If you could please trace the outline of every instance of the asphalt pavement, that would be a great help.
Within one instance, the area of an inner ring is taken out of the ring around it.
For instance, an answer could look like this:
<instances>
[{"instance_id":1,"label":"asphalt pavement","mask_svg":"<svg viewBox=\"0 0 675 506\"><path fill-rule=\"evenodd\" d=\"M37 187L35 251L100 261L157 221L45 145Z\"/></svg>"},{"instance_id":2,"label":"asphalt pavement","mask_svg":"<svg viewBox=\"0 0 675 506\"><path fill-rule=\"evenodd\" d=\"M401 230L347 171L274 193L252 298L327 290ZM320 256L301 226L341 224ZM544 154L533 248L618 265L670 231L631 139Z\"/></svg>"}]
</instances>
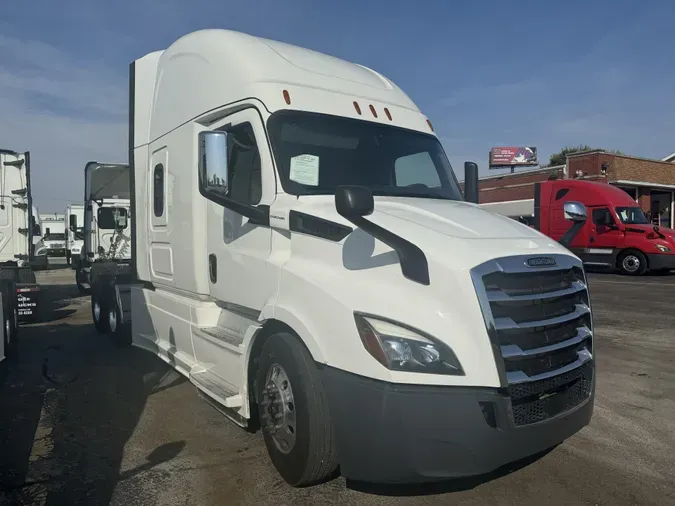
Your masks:
<instances>
[{"instance_id":1,"label":"asphalt pavement","mask_svg":"<svg viewBox=\"0 0 675 506\"><path fill-rule=\"evenodd\" d=\"M494 505L660 505L675 503L675 275L631 278L610 274L590 274L590 286L595 317L598 382L594 416L590 425L543 457L485 477L420 486L389 487L347 482L339 477L315 488L293 489L280 479L268 459L260 433L249 433L237 427L200 399L192 385L157 358L139 349L116 349L92 326L89 299L78 294L72 269L59 268L37 274L43 289L43 311L38 322L22 327L18 358L0 363L0 505L232 505L315 505L330 504L369 505L423 504Z\"/></svg>"}]
</instances>

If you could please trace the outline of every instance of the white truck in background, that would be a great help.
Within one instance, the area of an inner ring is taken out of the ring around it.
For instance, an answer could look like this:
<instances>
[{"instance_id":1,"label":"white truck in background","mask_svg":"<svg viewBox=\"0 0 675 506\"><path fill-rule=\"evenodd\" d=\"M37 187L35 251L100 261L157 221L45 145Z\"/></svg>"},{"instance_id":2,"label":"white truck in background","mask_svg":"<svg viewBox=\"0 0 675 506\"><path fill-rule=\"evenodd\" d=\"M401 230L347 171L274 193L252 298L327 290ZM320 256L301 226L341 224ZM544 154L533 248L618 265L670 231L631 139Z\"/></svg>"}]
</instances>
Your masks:
<instances>
[{"instance_id":1,"label":"white truck in background","mask_svg":"<svg viewBox=\"0 0 675 506\"><path fill-rule=\"evenodd\" d=\"M202 30L182 37L167 49L151 53L131 63L129 133L132 254L128 270L104 264L91 295L101 326L119 346L132 344L155 354L190 380L206 400L240 426L261 429L271 460L282 477L294 486L316 483L339 471L348 478L374 482L411 482L481 474L557 445L590 422L596 385L591 310L583 265L567 249L529 227L477 207L477 165L467 162L467 202L430 122L398 86L374 70L302 48L226 30ZM567 216L576 224L585 218L583 205ZM119 214L117 227L127 229L129 217Z\"/></svg>"},{"instance_id":2,"label":"white truck in background","mask_svg":"<svg viewBox=\"0 0 675 506\"><path fill-rule=\"evenodd\" d=\"M76 283L80 291L84 293L96 282L97 268L91 269L101 264L108 266L119 264L128 266L131 255L131 232L129 216L130 206L130 178L128 165L99 163L94 161L86 163L85 170L84 221L83 231L84 243L79 264L76 268ZM126 221L125 226L120 228L118 224L123 217Z\"/></svg>"},{"instance_id":3,"label":"white truck in background","mask_svg":"<svg viewBox=\"0 0 675 506\"><path fill-rule=\"evenodd\" d=\"M41 222L42 236L40 246L40 255L46 254L47 257L65 257L66 251L66 227L64 214L59 213L42 213L39 217Z\"/></svg>"},{"instance_id":4,"label":"white truck in background","mask_svg":"<svg viewBox=\"0 0 675 506\"><path fill-rule=\"evenodd\" d=\"M84 204L67 204L65 211L65 218L67 223L66 236L66 263L76 271L80 263L80 255L84 245Z\"/></svg>"}]
</instances>

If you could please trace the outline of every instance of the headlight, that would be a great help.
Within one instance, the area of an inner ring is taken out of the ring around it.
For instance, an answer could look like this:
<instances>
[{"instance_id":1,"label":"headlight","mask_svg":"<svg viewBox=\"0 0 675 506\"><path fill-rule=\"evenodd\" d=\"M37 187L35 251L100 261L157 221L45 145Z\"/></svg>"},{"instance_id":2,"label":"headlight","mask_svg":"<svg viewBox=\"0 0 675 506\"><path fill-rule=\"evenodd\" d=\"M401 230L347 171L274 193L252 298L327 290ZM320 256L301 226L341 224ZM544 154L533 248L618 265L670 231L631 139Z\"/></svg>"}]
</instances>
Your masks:
<instances>
[{"instance_id":1,"label":"headlight","mask_svg":"<svg viewBox=\"0 0 675 506\"><path fill-rule=\"evenodd\" d=\"M669 252L672 250L668 247L663 245L657 244L656 243L656 247L662 252L667 253L665 252Z\"/></svg>"},{"instance_id":2,"label":"headlight","mask_svg":"<svg viewBox=\"0 0 675 506\"><path fill-rule=\"evenodd\" d=\"M47 251L47 249L45 248L41 248L37 250L36 255L45 255Z\"/></svg>"},{"instance_id":3,"label":"headlight","mask_svg":"<svg viewBox=\"0 0 675 506\"><path fill-rule=\"evenodd\" d=\"M430 337L396 323L391 322L365 315L355 314L355 319L358 332L365 348L377 361L390 370L436 374L459 375L465 375L462 367L454 353L448 346Z\"/></svg>"}]
</instances>

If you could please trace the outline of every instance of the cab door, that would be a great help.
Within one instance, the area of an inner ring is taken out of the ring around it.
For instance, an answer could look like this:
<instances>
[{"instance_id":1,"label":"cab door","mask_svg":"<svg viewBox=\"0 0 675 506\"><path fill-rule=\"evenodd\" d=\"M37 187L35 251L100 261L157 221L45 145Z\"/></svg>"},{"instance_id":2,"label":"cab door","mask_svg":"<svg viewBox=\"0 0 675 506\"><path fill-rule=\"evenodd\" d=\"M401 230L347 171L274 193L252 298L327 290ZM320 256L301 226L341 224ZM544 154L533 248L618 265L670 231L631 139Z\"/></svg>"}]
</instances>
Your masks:
<instances>
[{"instance_id":1,"label":"cab door","mask_svg":"<svg viewBox=\"0 0 675 506\"><path fill-rule=\"evenodd\" d=\"M262 121L257 111L252 108L231 114L220 125L212 129L223 133L217 147L205 147L205 158L217 152L221 156L214 156L218 163L208 162L202 178L201 192L207 201L207 248L204 253L208 258L209 293L217 302L221 309L216 329L206 338L194 337L195 358L214 376L211 380L237 387L241 380L239 348L247 328L256 321L263 307L276 296L280 270L270 259L272 248L272 231L267 222L250 219L234 209L248 209L253 206L263 209L273 203L275 196L275 181L272 159Z\"/></svg>"},{"instance_id":2,"label":"cab door","mask_svg":"<svg viewBox=\"0 0 675 506\"><path fill-rule=\"evenodd\" d=\"M277 286L276 275L268 270L267 264L271 251L272 232L269 226L251 222L248 218L206 197L208 201L207 220L208 233L207 244L210 295L220 301L259 312ZM227 194L230 199L251 206L270 205L274 199L274 174L271 156L260 116L255 109L249 108L226 117L224 126L213 129L227 132L227 164L229 176L215 174L210 177L227 178Z\"/></svg>"},{"instance_id":3,"label":"cab door","mask_svg":"<svg viewBox=\"0 0 675 506\"><path fill-rule=\"evenodd\" d=\"M613 265L617 252L623 248L625 240L625 234L621 229L610 209L606 206L590 208L590 214L591 220L589 232L589 242L585 252L585 256L584 261L589 264L608 265Z\"/></svg>"}]
</instances>

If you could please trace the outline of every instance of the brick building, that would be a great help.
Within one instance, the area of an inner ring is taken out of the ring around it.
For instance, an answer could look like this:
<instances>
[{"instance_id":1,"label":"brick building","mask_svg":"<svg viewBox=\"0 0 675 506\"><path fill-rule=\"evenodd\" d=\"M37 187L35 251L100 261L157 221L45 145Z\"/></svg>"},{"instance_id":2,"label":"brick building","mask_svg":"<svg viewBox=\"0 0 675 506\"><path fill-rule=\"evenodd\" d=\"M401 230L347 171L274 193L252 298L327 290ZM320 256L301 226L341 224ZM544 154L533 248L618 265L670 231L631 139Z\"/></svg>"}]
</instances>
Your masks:
<instances>
[{"instance_id":1,"label":"brick building","mask_svg":"<svg viewBox=\"0 0 675 506\"><path fill-rule=\"evenodd\" d=\"M675 153L661 160L654 160L614 154L600 150L594 150L569 155L565 165L555 166L485 177L479 180L479 203L514 201L532 199L534 195L534 183L552 179L575 178L611 184L621 188L634 198L645 212L650 212L654 223L666 227L672 227L675 222Z\"/></svg>"}]
</instances>

